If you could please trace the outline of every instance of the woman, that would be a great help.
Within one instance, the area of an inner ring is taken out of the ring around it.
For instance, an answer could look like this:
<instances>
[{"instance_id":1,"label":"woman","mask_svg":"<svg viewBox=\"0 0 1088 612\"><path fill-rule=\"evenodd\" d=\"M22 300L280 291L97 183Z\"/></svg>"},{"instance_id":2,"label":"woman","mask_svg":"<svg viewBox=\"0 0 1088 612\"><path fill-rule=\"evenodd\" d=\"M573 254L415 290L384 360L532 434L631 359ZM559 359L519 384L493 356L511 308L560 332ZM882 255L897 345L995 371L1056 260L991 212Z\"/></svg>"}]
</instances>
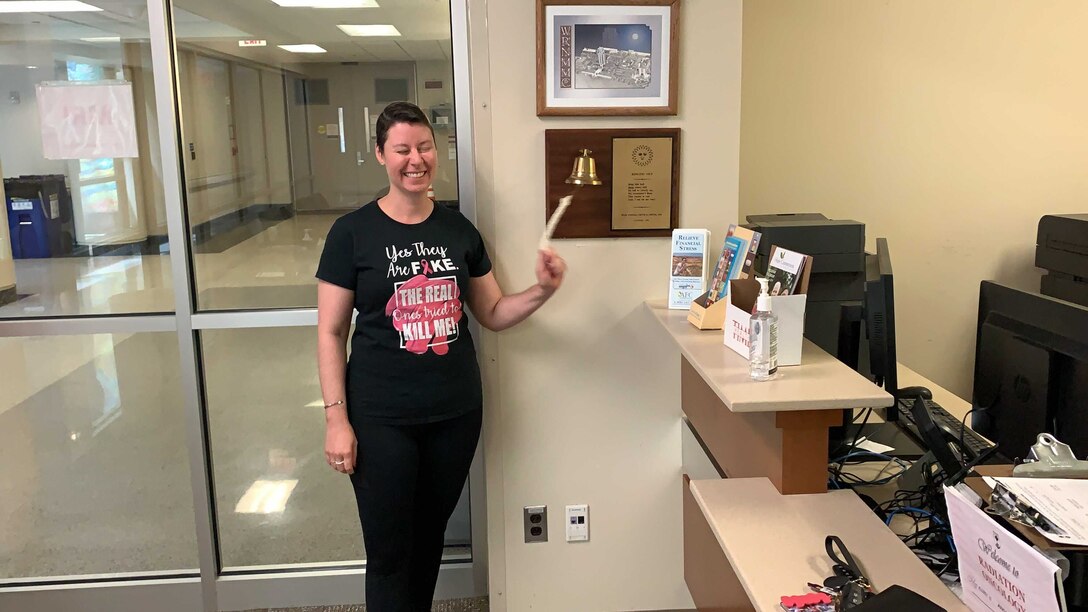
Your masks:
<instances>
[{"instance_id":1,"label":"woman","mask_svg":"<svg viewBox=\"0 0 1088 612\"><path fill-rule=\"evenodd\" d=\"M376 157L389 176L389 194L339 218L330 229L318 269L318 366L326 413L326 460L333 469L351 476L367 550L366 601L371 612L430 610L443 548L444 531L464 485L481 430L482 389L475 351L463 310L466 303L479 323L494 332L509 328L535 312L561 286L566 263L551 250L539 251L536 263L537 284L518 294L504 295L493 275L491 262L478 231L459 213L434 204L426 195L437 167L434 133L424 113L413 104L398 101L385 108L377 122ZM349 363L344 352L353 309L358 311Z\"/></svg>"}]
</instances>

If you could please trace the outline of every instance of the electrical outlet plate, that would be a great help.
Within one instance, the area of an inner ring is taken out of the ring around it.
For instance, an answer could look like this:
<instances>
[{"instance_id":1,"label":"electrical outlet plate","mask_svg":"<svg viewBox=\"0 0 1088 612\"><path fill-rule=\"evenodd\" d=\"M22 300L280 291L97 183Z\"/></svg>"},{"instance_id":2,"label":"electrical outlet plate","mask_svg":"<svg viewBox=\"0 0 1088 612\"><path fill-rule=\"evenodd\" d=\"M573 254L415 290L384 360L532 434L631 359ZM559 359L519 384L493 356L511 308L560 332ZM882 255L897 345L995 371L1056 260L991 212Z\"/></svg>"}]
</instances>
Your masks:
<instances>
[{"instance_id":1,"label":"electrical outlet plate","mask_svg":"<svg viewBox=\"0 0 1088 612\"><path fill-rule=\"evenodd\" d=\"M584 504L566 506L566 540L569 542L580 542L589 540L589 526L588 505Z\"/></svg>"},{"instance_id":2,"label":"electrical outlet plate","mask_svg":"<svg viewBox=\"0 0 1088 612\"><path fill-rule=\"evenodd\" d=\"M539 506L528 506L524 507L524 535L526 543L543 542L548 542L547 510L547 506L541 505Z\"/></svg>"}]
</instances>

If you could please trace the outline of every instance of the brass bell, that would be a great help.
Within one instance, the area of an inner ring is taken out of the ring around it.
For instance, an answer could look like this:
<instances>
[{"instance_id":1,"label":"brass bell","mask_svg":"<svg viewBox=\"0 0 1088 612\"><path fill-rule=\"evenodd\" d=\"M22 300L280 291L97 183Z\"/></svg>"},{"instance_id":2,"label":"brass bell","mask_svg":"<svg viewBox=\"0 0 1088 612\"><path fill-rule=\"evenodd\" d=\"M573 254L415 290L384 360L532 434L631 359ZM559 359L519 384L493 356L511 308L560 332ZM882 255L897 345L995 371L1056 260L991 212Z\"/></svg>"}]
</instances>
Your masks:
<instances>
[{"instance_id":1,"label":"brass bell","mask_svg":"<svg viewBox=\"0 0 1088 612\"><path fill-rule=\"evenodd\" d=\"M564 183L578 185L603 185L599 179L596 172L595 160L590 155L591 151L587 149L581 149L580 154L575 160L571 175L565 181Z\"/></svg>"}]
</instances>

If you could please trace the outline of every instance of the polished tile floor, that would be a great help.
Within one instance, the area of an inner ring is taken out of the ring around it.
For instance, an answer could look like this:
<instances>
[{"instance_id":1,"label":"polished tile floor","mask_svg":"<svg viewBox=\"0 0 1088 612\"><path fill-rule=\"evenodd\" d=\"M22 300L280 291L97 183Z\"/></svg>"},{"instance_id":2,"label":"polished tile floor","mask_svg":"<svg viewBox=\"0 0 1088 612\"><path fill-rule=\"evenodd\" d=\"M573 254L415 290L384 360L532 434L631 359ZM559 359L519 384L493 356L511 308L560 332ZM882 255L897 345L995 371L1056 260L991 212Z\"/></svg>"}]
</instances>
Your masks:
<instances>
[{"instance_id":1,"label":"polished tile floor","mask_svg":"<svg viewBox=\"0 0 1088 612\"><path fill-rule=\"evenodd\" d=\"M232 247L195 253L192 266L196 277L198 310L312 307L316 305L313 276L328 229L338 214L302 214L267 226L254 235L248 226L237 227L215 237L216 242L236 241ZM88 258L70 257L16 261L16 292L24 298L0 307L0 318L95 315L171 312L174 307L170 254L157 255L107 256Z\"/></svg>"},{"instance_id":2,"label":"polished tile floor","mask_svg":"<svg viewBox=\"0 0 1088 612\"><path fill-rule=\"evenodd\" d=\"M189 571L197 566L193 506L176 337L172 332L0 338L0 580L95 574ZM324 464L321 401L314 360L315 342L312 328L213 330L200 335L221 555L225 568L301 564L351 563L365 558L350 485ZM199 302L205 308L275 308L314 305L313 273L324 236L334 216L303 215L277 223L219 252L195 255ZM172 311L168 255L17 261L18 293L32 295L0 309L0 317ZM448 531L450 559L468 559L468 508L463 498Z\"/></svg>"},{"instance_id":3,"label":"polished tile floor","mask_svg":"<svg viewBox=\"0 0 1088 612\"><path fill-rule=\"evenodd\" d=\"M458 599L435 601L432 606L431 612L487 612L489 608L488 597L479 597L480 598ZM246 612L366 612L366 605L343 605L341 606L329 606L294 608L279 608L263 610L252 610Z\"/></svg>"}]
</instances>

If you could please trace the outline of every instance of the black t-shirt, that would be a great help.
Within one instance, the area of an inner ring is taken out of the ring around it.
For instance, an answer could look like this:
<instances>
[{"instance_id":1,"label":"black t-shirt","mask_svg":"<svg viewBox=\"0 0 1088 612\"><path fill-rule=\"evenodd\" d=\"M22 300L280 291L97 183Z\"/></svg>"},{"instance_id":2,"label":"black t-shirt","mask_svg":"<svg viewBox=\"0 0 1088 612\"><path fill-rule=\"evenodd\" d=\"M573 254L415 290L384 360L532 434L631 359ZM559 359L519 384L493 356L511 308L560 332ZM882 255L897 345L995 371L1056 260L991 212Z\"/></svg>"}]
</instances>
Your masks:
<instances>
[{"instance_id":1,"label":"black t-shirt","mask_svg":"<svg viewBox=\"0 0 1088 612\"><path fill-rule=\"evenodd\" d=\"M347 402L351 420L404 423L426 423L462 415L482 405L482 391L479 369L464 310L469 290L469 278L487 275L492 266L478 230L460 213L439 205L419 224L403 224L387 216L375 201L337 219L329 231L316 275L318 279L355 291L356 318L347 375Z\"/></svg>"}]
</instances>

